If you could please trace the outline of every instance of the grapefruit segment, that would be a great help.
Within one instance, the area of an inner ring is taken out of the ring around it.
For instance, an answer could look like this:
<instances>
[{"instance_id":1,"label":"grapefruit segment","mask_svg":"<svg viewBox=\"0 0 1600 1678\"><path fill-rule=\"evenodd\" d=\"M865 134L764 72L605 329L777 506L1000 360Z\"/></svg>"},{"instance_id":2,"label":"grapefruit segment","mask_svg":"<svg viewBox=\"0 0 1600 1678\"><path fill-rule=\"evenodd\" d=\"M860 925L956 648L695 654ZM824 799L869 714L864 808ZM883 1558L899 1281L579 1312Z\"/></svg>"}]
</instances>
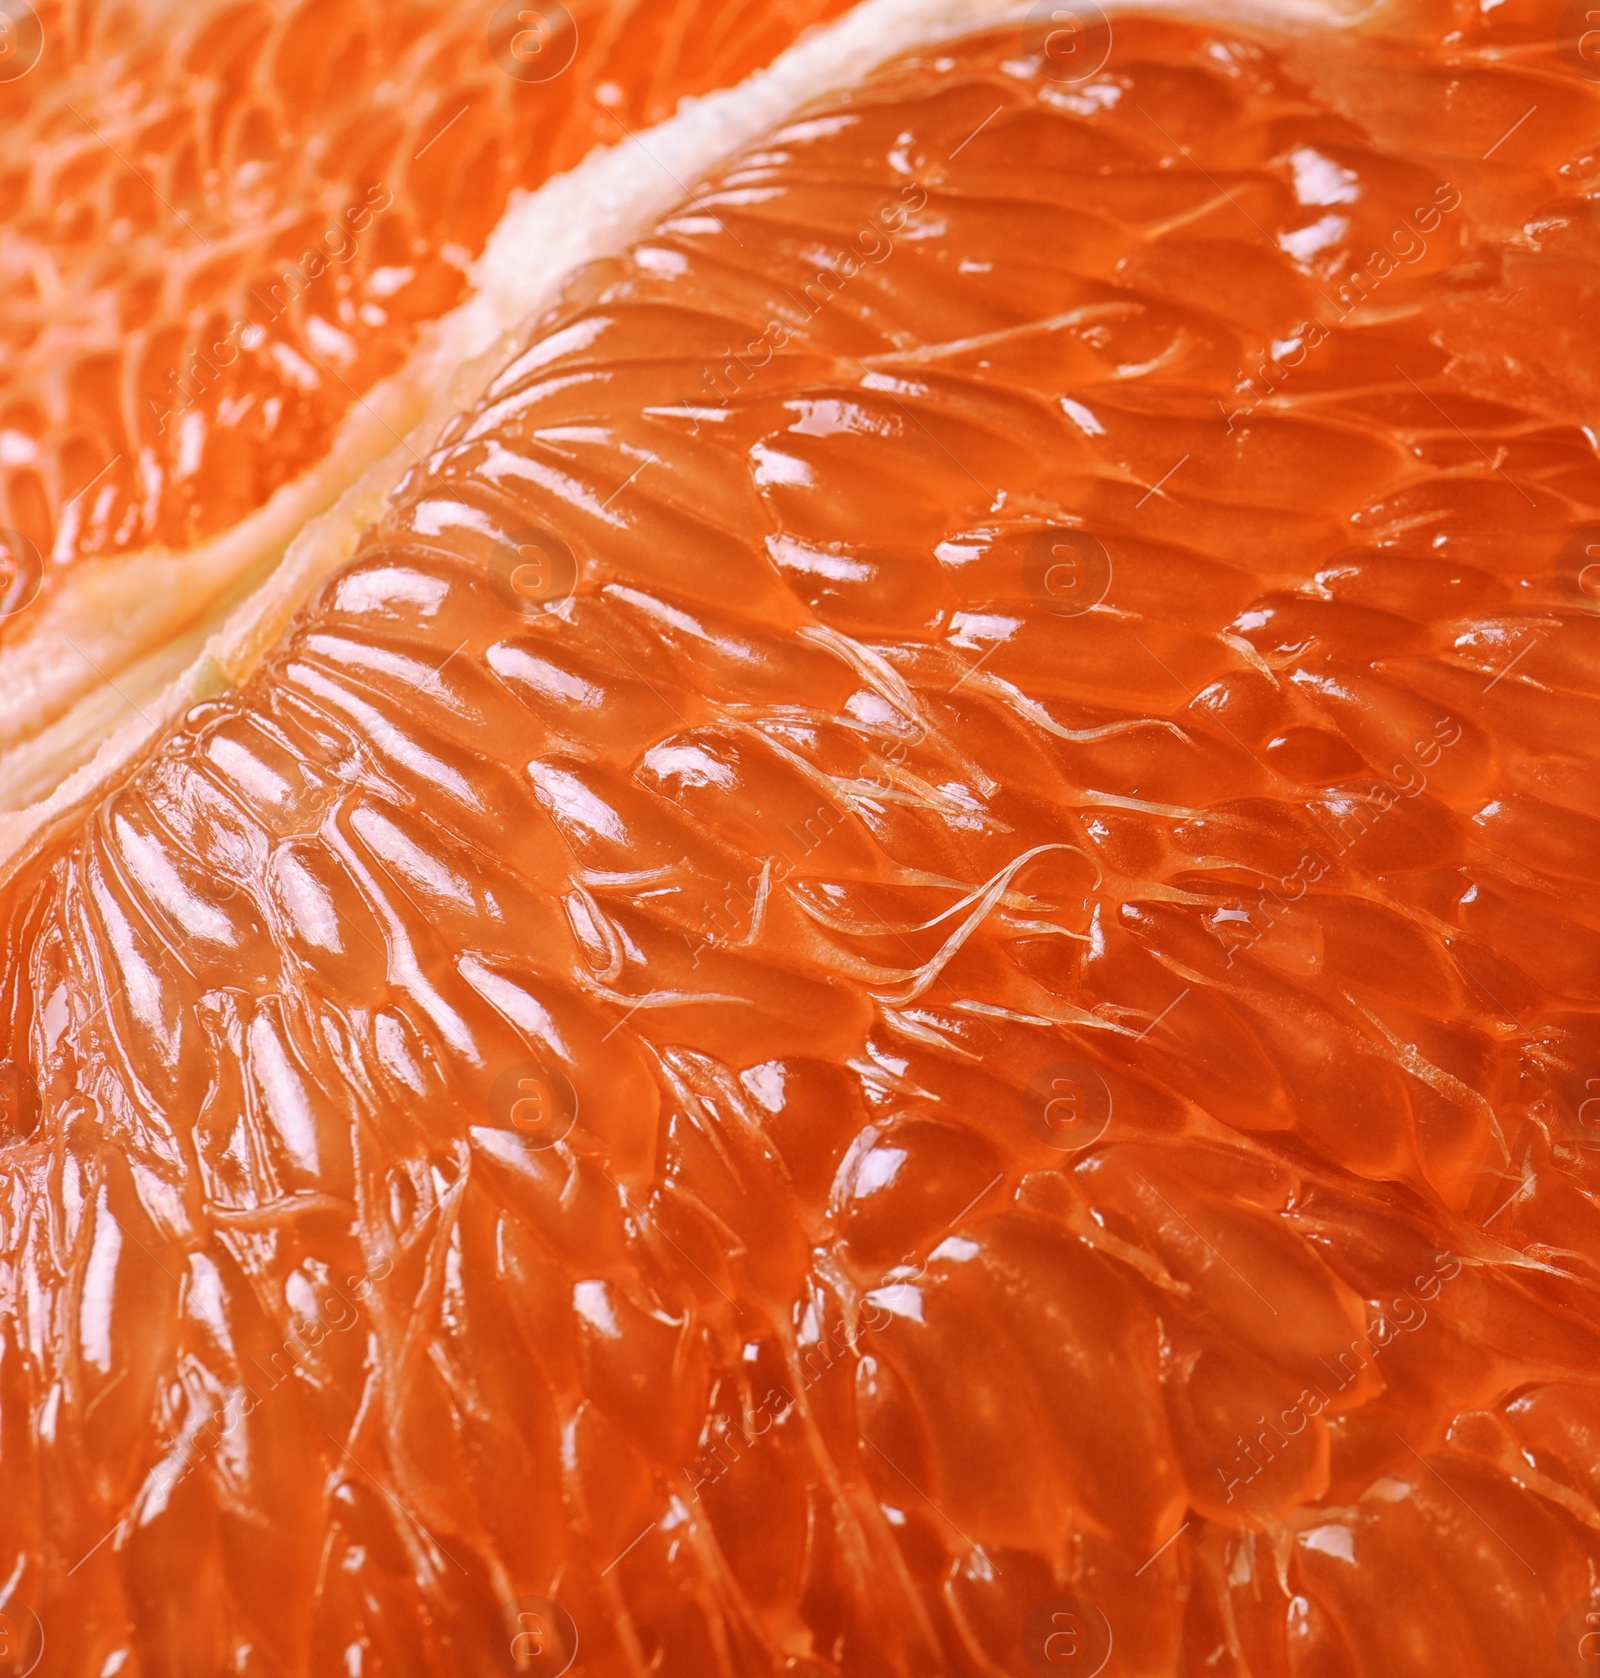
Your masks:
<instances>
[{"instance_id":1,"label":"grapefruit segment","mask_svg":"<svg viewBox=\"0 0 1600 1678\"><path fill-rule=\"evenodd\" d=\"M0 408L0 755L0 807L16 809L43 795L191 662L216 622L272 568L294 535L422 420L448 366L487 347L451 333L414 367L445 319L483 288L477 262L508 206L597 147L631 145L681 101L736 83L838 5L801 3L762 11L715 4L643 18L631 7L549 5L529 12L567 62L529 67L477 13L444 5L368 14L357 8L202 7L177 29L126 11L79 28L49 19L50 72L0 83L17 196L8 213L15 280Z\"/></svg>"},{"instance_id":2,"label":"grapefruit segment","mask_svg":"<svg viewBox=\"0 0 1600 1678\"><path fill-rule=\"evenodd\" d=\"M210 6L184 14L181 28L125 10L79 30L52 19L50 74L6 84L9 153L20 163L48 143L49 168L24 172L9 218L20 239L49 249L58 296L12 315L7 469L0 484L4 520L60 565L79 555L186 546L229 527L327 452L343 413L403 360L418 332L467 294L466 274L514 191L531 189L590 150L668 117L680 99L736 83L835 6L798 3L764 9L712 4L645 13L623 5L549 6L532 21L553 40L537 77L475 10L437 4L370 14L357 7Z\"/></svg>"},{"instance_id":3,"label":"grapefruit segment","mask_svg":"<svg viewBox=\"0 0 1600 1678\"><path fill-rule=\"evenodd\" d=\"M1130 14L1103 72L1062 85L1008 26L910 54L753 139L624 252L591 265L480 375L395 488L375 480L280 575L207 700L173 690L174 727L12 858L1 920L8 1125L0 1421L18 1583L67 1671L396 1673L514 1670L538 1636L589 1673L1023 1673L1077 1660L1126 1674L1552 1673L1570 1664L1600 1554L1592 1472L1595 1043L1588 606L1571 582L1600 481L1573 378L1502 377L1444 347L1536 240L1501 213L1531 176L1548 192L1600 106L1549 50L1503 61L1521 14L1469 41L1247 30ZM1550 85L1571 122L1497 163L1416 122L1408 97L1495 117ZM1377 264L1372 231L1396 227L1430 254Z\"/></svg>"}]
</instances>

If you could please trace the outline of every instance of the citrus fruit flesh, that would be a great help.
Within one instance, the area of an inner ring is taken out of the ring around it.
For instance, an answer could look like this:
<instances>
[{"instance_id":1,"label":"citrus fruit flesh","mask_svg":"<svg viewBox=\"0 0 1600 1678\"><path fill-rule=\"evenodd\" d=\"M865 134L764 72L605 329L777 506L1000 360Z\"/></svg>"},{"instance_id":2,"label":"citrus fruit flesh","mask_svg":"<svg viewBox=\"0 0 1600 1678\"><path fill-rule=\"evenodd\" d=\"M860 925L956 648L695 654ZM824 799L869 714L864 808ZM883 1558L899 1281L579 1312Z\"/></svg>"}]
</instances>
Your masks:
<instances>
[{"instance_id":1,"label":"citrus fruit flesh","mask_svg":"<svg viewBox=\"0 0 1600 1678\"><path fill-rule=\"evenodd\" d=\"M598 147L629 146L682 100L738 83L843 0L690 0L645 8L606 0L514 6L208 3L169 17L126 6L75 19L59 7L42 12L43 54L31 73L0 81L0 220L8 307L0 324L0 810L17 809L131 716L195 653L209 626L273 566L290 537L418 422L418 392L404 375L437 322L472 302L483 244L512 201ZM641 148L634 167L654 174L664 166Z\"/></svg>"},{"instance_id":2,"label":"citrus fruit flesh","mask_svg":"<svg viewBox=\"0 0 1600 1678\"><path fill-rule=\"evenodd\" d=\"M467 295L469 269L512 194L670 114L681 98L728 85L770 58L806 25L841 8L835 0L795 0L759 7L728 0L534 7L518 31L484 29L494 10L430 2L406 7L212 2L169 20L122 7L73 28L66 17L47 19L48 52L37 73L0 85L5 121L5 211L18 273L1 331L7 351L0 393L0 518L55 562L155 545L179 548L229 527L326 453L345 412L404 359L419 330Z\"/></svg>"},{"instance_id":3,"label":"citrus fruit flesh","mask_svg":"<svg viewBox=\"0 0 1600 1678\"><path fill-rule=\"evenodd\" d=\"M879 1674L1076 1672L1344 1678L1577 1672L1599 1555L1594 1103L1600 1088L1596 753L1600 483L1592 408L1598 100L1555 50L1553 17L1505 8L1474 26L1290 33L1118 13L1105 65L1075 80L1018 25L900 60L737 154L626 253L581 272L244 686L205 703L5 888L2 1036L10 1120L0 1354L0 1564L68 1673L306 1673Z\"/></svg>"}]
</instances>

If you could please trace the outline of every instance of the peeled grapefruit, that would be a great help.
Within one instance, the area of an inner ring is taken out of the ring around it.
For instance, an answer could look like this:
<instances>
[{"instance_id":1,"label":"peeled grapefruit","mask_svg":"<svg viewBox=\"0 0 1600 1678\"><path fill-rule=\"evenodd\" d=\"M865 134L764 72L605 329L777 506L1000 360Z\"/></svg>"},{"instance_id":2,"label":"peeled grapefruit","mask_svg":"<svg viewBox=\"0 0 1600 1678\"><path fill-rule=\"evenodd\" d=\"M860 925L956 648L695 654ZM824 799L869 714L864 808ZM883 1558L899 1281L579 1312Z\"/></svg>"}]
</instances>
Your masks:
<instances>
[{"instance_id":1,"label":"peeled grapefruit","mask_svg":"<svg viewBox=\"0 0 1600 1678\"><path fill-rule=\"evenodd\" d=\"M207 698L179 683L156 722L11 827L0 914L6 1198L0 1221L0 1569L19 1671L39 1646L67 1674L1222 1674L1232 1678L1553 1678L1600 1662L1595 1102L1600 1101L1600 903L1595 894L1600 465L1592 422L1600 112L1580 20L1530 5L1312 20L926 14L871 0L722 108L757 135L685 175L681 202L592 262L455 392L458 410L313 530L216 645Z\"/></svg>"}]
</instances>

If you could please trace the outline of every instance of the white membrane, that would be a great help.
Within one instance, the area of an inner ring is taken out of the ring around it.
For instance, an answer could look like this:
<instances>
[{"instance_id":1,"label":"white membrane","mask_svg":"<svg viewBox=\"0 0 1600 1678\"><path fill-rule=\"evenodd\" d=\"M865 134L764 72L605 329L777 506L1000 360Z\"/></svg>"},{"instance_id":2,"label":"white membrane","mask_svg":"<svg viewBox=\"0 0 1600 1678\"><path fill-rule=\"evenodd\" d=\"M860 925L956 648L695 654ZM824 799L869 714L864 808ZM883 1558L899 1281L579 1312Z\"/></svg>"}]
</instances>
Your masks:
<instances>
[{"instance_id":1,"label":"white membrane","mask_svg":"<svg viewBox=\"0 0 1600 1678\"><path fill-rule=\"evenodd\" d=\"M0 738L19 742L0 755L0 882L11 876L49 837L132 769L191 704L245 682L313 591L348 560L406 470L426 456L449 418L472 404L518 346L519 330L558 299L562 280L582 263L618 253L679 203L718 163L813 101L856 83L900 53L1040 13L1013 0L864 0L841 19L813 31L739 86L687 102L666 121L589 157L532 193L516 194L473 270L474 295L426 330L404 368L354 403L327 458L225 534L180 554L158 550L82 565L39 609L38 618L0 649ZM1106 10L1168 11L1274 28L1359 24L1378 8L1318 0L1190 6L1147 0L1141 6L1107 5Z\"/></svg>"}]
</instances>

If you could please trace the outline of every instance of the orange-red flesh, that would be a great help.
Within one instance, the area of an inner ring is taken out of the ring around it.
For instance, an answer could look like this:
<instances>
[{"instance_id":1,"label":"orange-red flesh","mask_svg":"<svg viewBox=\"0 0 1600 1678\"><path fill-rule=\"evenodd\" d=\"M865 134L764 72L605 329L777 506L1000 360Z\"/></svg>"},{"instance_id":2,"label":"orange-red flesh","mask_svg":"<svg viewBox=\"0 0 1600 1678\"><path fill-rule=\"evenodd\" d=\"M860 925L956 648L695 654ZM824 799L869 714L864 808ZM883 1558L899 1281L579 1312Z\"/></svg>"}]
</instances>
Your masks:
<instances>
[{"instance_id":1,"label":"orange-red flesh","mask_svg":"<svg viewBox=\"0 0 1600 1678\"><path fill-rule=\"evenodd\" d=\"M623 258L586 271L246 688L207 704L9 892L0 1042L13 1066L0 1351L0 1522L65 1672L433 1674L508 1670L520 1603L576 1637L584 1674L974 1674L1091 1671L1262 1678L1553 1677L1574 1668L1599 1558L1595 1151L1584 1102L1600 1063L1599 633L1585 576L1600 523L1592 354L1600 100L1518 17L1502 42L1288 37L1127 16L1099 74L1067 83L1011 29L899 64L750 148Z\"/></svg>"},{"instance_id":2,"label":"orange-red flesh","mask_svg":"<svg viewBox=\"0 0 1600 1678\"><path fill-rule=\"evenodd\" d=\"M842 10L841 0L692 0L648 6L605 0L533 8L530 27L500 23L504 11L428 0L402 7L330 0L285 7L247 0L180 8L175 18L141 18L137 8L39 7L44 50L30 74L0 83L0 261L8 306L0 317L0 528L23 538L9 564L24 573L39 559L48 577L81 557L187 546L228 529L326 454L346 413L405 360L420 330L466 296L469 269L513 194L671 114L682 98L729 85L768 61L807 26ZM0 632L14 606L0 585Z\"/></svg>"}]
</instances>

